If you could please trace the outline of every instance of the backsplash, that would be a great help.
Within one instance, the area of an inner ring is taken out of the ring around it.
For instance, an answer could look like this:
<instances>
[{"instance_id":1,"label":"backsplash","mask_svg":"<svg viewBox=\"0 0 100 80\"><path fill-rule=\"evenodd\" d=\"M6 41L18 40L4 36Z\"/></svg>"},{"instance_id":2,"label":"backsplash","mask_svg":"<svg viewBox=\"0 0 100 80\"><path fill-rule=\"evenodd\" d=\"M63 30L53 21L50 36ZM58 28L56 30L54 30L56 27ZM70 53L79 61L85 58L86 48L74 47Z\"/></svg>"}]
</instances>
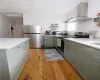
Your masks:
<instances>
[{"instance_id":1,"label":"backsplash","mask_svg":"<svg viewBox=\"0 0 100 80\"><path fill-rule=\"evenodd\" d=\"M77 31L89 32L92 31L97 31L96 37L100 37L100 26L96 26L96 25L93 21L93 20L85 22L84 22L77 25Z\"/></svg>"}]
</instances>

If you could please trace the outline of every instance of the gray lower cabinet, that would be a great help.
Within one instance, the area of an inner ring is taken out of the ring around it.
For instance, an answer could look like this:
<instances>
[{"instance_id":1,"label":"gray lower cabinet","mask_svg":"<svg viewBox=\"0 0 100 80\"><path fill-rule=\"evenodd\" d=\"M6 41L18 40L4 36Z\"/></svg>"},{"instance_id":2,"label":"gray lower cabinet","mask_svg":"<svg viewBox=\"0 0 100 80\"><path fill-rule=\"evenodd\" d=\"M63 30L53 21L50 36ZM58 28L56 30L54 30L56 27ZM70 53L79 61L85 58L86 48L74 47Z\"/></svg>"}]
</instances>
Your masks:
<instances>
[{"instance_id":1,"label":"gray lower cabinet","mask_svg":"<svg viewBox=\"0 0 100 80\"><path fill-rule=\"evenodd\" d=\"M56 36L51 36L47 35L49 36L44 36L44 48L52 48L56 47Z\"/></svg>"},{"instance_id":2,"label":"gray lower cabinet","mask_svg":"<svg viewBox=\"0 0 100 80\"><path fill-rule=\"evenodd\" d=\"M80 73L85 80L100 80L100 50L90 47L80 44L67 40L65 40L64 56L72 65L76 70L77 71Z\"/></svg>"}]
</instances>

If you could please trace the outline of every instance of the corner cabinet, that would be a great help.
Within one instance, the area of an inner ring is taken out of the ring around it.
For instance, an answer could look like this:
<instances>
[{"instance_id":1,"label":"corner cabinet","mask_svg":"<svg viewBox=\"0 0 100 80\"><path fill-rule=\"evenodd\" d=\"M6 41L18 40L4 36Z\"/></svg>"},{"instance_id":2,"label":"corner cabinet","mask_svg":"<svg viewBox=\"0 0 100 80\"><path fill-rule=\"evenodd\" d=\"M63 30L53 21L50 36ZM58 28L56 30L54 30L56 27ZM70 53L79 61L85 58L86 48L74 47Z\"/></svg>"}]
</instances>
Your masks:
<instances>
[{"instance_id":1,"label":"corner cabinet","mask_svg":"<svg viewBox=\"0 0 100 80\"><path fill-rule=\"evenodd\" d=\"M65 41L64 56L72 65L76 71L78 71L81 76L86 80L100 80L100 50L90 47L80 44L77 43L72 41L66 40Z\"/></svg>"},{"instance_id":2,"label":"corner cabinet","mask_svg":"<svg viewBox=\"0 0 100 80\"><path fill-rule=\"evenodd\" d=\"M44 48L55 48L56 46L56 36L51 36L47 35L49 36L44 36Z\"/></svg>"}]
</instances>

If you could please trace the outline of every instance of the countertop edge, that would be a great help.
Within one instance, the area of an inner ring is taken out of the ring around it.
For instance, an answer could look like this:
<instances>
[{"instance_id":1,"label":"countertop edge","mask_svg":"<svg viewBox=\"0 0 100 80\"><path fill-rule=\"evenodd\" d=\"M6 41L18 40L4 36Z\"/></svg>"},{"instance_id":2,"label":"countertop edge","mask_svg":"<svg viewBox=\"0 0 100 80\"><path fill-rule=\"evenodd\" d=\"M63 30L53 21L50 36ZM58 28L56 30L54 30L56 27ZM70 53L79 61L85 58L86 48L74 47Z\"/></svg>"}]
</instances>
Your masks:
<instances>
[{"instance_id":1,"label":"countertop edge","mask_svg":"<svg viewBox=\"0 0 100 80\"><path fill-rule=\"evenodd\" d=\"M85 43L80 41L69 39L71 38L64 38L64 40L67 40L80 44L90 47L97 49L99 49L100 51L100 46L95 44L89 43Z\"/></svg>"},{"instance_id":2,"label":"countertop edge","mask_svg":"<svg viewBox=\"0 0 100 80\"><path fill-rule=\"evenodd\" d=\"M30 38L19 38L19 39L25 39L26 40L20 41L20 42L13 46L7 48L0 48L0 50L8 50L20 44L20 43L24 42L30 39ZM14 39L18 39L18 38L14 38ZM13 39L12 37L11 39ZM10 38L9 38L10 39Z\"/></svg>"},{"instance_id":3,"label":"countertop edge","mask_svg":"<svg viewBox=\"0 0 100 80\"><path fill-rule=\"evenodd\" d=\"M26 41L30 39L31 38L24 38L22 39L27 39L19 43L12 47L8 48L7 49L7 50L12 48L20 44L21 43Z\"/></svg>"}]
</instances>

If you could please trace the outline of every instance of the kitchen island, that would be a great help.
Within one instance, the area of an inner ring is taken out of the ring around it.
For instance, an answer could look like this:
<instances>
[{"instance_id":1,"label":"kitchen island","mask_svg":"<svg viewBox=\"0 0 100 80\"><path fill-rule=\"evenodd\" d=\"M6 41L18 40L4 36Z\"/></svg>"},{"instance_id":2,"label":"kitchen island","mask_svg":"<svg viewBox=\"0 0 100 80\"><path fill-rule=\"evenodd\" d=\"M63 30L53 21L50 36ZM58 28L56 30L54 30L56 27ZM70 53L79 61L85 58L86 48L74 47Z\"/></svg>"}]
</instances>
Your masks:
<instances>
[{"instance_id":1,"label":"kitchen island","mask_svg":"<svg viewBox=\"0 0 100 80\"><path fill-rule=\"evenodd\" d=\"M82 77L86 80L100 80L100 74L99 76L100 72L100 39L96 39L82 38L78 39L80 38L65 38L64 42L65 40L64 55L64 56L72 65L75 69L75 70L79 72Z\"/></svg>"},{"instance_id":2,"label":"kitchen island","mask_svg":"<svg viewBox=\"0 0 100 80\"><path fill-rule=\"evenodd\" d=\"M19 76L21 71L23 68L29 57L29 38L0 38L0 80L17 80Z\"/></svg>"}]
</instances>

